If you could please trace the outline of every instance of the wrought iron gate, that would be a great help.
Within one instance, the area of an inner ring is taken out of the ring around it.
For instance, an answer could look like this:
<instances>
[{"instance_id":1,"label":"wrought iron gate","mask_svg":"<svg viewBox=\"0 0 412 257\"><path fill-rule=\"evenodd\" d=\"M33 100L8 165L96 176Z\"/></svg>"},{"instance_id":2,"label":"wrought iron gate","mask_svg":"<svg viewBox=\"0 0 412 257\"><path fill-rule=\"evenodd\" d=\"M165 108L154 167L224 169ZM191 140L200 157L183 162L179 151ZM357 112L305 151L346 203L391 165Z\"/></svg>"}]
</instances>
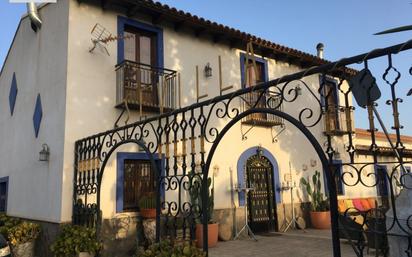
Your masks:
<instances>
[{"instance_id":1,"label":"wrought iron gate","mask_svg":"<svg viewBox=\"0 0 412 257\"><path fill-rule=\"evenodd\" d=\"M277 227L276 220L276 211L274 197L273 175L272 164L263 156L255 155L248 159L246 166L247 176L247 186L254 189L249 192L248 200L249 222L252 231L257 232L267 232L273 230Z\"/></svg>"},{"instance_id":2,"label":"wrought iron gate","mask_svg":"<svg viewBox=\"0 0 412 257\"><path fill-rule=\"evenodd\" d=\"M292 126L302 133L314 148L322 164L329 194L332 228L333 256L340 257L340 237L348 238L357 256L364 256L365 251L378 247L378 254L388 256L388 244L381 243L401 238L397 256L412 256L411 213L400 211L398 203L410 201L408 194L411 187L410 173L401 168L401 164L412 164L412 152L405 148L401 135L401 126L399 114L399 106L402 102L397 93L401 70L393 66L393 57L404 51L412 48L412 41L400 44L308 69L198 103L164 114L78 140L75 145L75 164L73 206L73 222L98 226L101 222L101 206L100 197L104 170L110 156L121 145L131 143L139 145L150 157L153 169L156 174L157 204L156 234L157 240L166 235L188 239L194 239L195 221L200 221L203 225L204 251L208 250L207 238L210 203L208 181L210 166L217 147L230 128L247 116L254 114L269 114L284 119L288 126ZM374 113L372 108L377 102L370 103L366 108L365 115L369 121L370 145L365 149L359 149L354 140L352 93L351 84L346 83L356 75L357 71L344 67L353 64L360 65L376 76L381 73L385 86L380 87L382 91L388 91L388 106L392 109L393 119L392 130L395 134L395 145L400 154L399 161L389 162L378 159L378 154L392 151L385 145L378 145ZM377 205L367 211L360 210L355 206L339 212L335 177L347 187L376 188L382 176L376 176L370 169L378 164L391 166L387 174L389 193L389 209L387 213ZM345 117L345 121L339 124L345 127L345 131L327 131L324 142L320 142L310 131L322 125L322 117L331 112L341 114ZM337 88L342 96L341 106L329 105L330 101L322 101L330 96L324 88L330 86L326 81L329 76L339 77ZM338 176L332 173L335 155L345 153L343 172ZM374 70L369 65L375 60L384 60L386 68L383 72ZM355 155L363 152L371 156L372 161L356 162ZM315 86L306 80L313 75L321 76L320 84ZM255 102L251 103L243 97L253 92L259 92ZM191 201L190 192L194 189L200 189L198 197L201 201ZM276 98L277 107L272 105L260 106L263 96L268 104ZM163 164L159 174L154 158L161 159ZM344 145L335 144L335 137L342 137L345 141ZM311 105L299 105L299 100L307 104L309 98ZM243 104L247 104L249 108L239 108ZM171 191L175 197L168 197Z\"/></svg>"}]
</instances>

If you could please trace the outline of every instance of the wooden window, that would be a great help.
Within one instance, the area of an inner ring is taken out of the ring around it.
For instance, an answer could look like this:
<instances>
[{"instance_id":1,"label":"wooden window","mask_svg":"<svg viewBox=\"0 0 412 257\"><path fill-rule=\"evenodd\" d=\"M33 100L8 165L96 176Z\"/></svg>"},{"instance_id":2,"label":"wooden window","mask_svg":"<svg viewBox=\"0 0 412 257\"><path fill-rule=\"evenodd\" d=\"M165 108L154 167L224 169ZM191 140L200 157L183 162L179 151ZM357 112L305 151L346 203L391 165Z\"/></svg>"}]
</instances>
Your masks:
<instances>
[{"instance_id":1,"label":"wooden window","mask_svg":"<svg viewBox=\"0 0 412 257\"><path fill-rule=\"evenodd\" d=\"M123 211L137 211L139 208L138 204L141 197L146 195L155 193L155 186L154 175L152 171L152 167L150 161L146 160L130 160L126 159L124 162L124 168L123 207Z\"/></svg>"},{"instance_id":2,"label":"wooden window","mask_svg":"<svg viewBox=\"0 0 412 257\"><path fill-rule=\"evenodd\" d=\"M256 62L256 67L257 75L252 61L250 59L249 62L247 65L246 70L247 76L246 87L248 87L253 86L257 84L265 81L264 72L264 64L260 62Z\"/></svg>"},{"instance_id":3,"label":"wooden window","mask_svg":"<svg viewBox=\"0 0 412 257\"><path fill-rule=\"evenodd\" d=\"M157 52L156 49L157 49L156 42L157 42L155 34L140 30L132 28L125 28L124 34L126 38L124 41L124 56L125 60L127 60L147 65L152 66L157 66L156 61Z\"/></svg>"},{"instance_id":4,"label":"wooden window","mask_svg":"<svg viewBox=\"0 0 412 257\"><path fill-rule=\"evenodd\" d=\"M325 108L327 105L326 119L327 132L337 131L340 129L339 125L339 114L338 97L338 93L336 85L333 81L328 81L328 79L325 83L324 88L324 100Z\"/></svg>"}]
</instances>

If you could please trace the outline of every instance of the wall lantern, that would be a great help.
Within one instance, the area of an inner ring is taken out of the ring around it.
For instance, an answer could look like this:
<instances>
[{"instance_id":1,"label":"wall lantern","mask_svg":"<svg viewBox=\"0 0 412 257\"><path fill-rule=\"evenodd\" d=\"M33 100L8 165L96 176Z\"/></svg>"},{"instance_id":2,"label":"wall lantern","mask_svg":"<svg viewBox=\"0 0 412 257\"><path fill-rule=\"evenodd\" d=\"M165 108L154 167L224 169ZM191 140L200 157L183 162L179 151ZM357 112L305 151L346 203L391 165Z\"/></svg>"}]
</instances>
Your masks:
<instances>
[{"instance_id":1,"label":"wall lantern","mask_svg":"<svg viewBox=\"0 0 412 257\"><path fill-rule=\"evenodd\" d=\"M204 69L204 74L206 78L212 77L212 69L210 65L210 63L207 63Z\"/></svg>"},{"instance_id":2,"label":"wall lantern","mask_svg":"<svg viewBox=\"0 0 412 257\"><path fill-rule=\"evenodd\" d=\"M42 146L42 150L39 153L39 161L49 161L50 151L49 146L47 144L43 144Z\"/></svg>"},{"instance_id":3,"label":"wall lantern","mask_svg":"<svg viewBox=\"0 0 412 257\"><path fill-rule=\"evenodd\" d=\"M296 95L298 96L302 95L302 90L300 86L298 85L297 85L294 90L295 90Z\"/></svg>"},{"instance_id":4,"label":"wall lantern","mask_svg":"<svg viewBox=\"0 0 412 257\"><path fill-rule=\"evenodd\" d=\"M263 156L263 150L261 146L258 146L256 150L257 155L260 159L261 156Z\"/></svg>"}]
</instances>

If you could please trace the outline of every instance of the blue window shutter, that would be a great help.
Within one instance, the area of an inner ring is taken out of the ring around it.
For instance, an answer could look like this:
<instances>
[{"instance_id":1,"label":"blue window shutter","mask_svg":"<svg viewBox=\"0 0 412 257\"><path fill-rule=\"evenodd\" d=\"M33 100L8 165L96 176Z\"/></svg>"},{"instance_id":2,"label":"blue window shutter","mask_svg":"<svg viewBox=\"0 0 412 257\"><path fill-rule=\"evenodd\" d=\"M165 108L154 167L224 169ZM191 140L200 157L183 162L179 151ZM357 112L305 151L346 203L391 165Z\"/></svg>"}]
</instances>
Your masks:
<instances>
[{"instance_id":1,"label":"blue window shutter","mask_svg":"<svg viewBox=\"0 0 412 257\"><path fill-rule=\"evenodd\" d=\"M0 212L6 212L7 210L8 189L9 176L0 178Z\"/></svg>"},{"instance_id":2,"label":"blue window shutter","mask_svg":"<svg viewBox=\"0 0 412 257\"><path fill-rule=\"evenodd\" d=\"M340 195L344 195L345 193L344 184L342 180L342 161L340 160L335 160L334 159L333 164L337 170L338 171L334 173L335 177L334 178L336 182L336 191L338 196ZM327 180L325 175L324 175L325 193L325 195L329 197L329 190Z\"/></svg>"},{"instance_id":3,"label":"blue window shutter","mask_svg":"<svg viewBox=\"0 0 412 257\"><path fill-rule=\"evenodd\" d=\"M37 139L39 132L41 123L43 114L42 106L40 94L38 94L36 101L35 108L33 116L33 124L34 128L35 136Z\"/></svg>"},{"instance_id":4,"label":"blue window shutter","mask_svg":"<svg viewBox=\"0 0 412 257\"><path fill-rule=\"evenodd\" d=\"M9 100L10 112L12 116L14 112L15 102L16 104L16 99L18 91L16 77L14 72L13 74L12 81L9 94Z\"/></svg>"}]
</instances>

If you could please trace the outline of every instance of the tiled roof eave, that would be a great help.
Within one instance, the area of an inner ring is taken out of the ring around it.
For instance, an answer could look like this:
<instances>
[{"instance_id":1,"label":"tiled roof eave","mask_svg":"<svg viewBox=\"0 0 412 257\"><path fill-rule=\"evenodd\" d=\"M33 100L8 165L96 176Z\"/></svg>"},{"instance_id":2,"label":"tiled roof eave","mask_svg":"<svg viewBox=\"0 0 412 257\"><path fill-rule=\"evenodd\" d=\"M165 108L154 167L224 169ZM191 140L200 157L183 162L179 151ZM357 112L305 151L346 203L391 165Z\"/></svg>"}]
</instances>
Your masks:
<instances>
[{"instance_id":1,"label":"tiled roof eave","mask_svg":"<svg viewBox=\"0 0 412 257\"><path fill-rule=\"evenodd\" d=\"M245 32L202 18L187 12L182 11L164 4L151 0L78 0L78 2L95 3L104 3L107 9L111 7L110 2L115 2L116 5L125 5L125 9L129 10L136 6L137 12L144 10L148 12L156 13L164 19L166 19L172 22L182 22L187 26L204 29L211 33L217 34L219 33L232 40L239 40L245 43L251 41L257 46L261 47L269 51L276 55L281 55L298 60L307 64L307 66L316 66L329 63L331 62L321 59L314 55L307 53L269 41ZM339 72L351 76L357 73L355 69L345 68Z\"/></svg>"}]
</instances>

